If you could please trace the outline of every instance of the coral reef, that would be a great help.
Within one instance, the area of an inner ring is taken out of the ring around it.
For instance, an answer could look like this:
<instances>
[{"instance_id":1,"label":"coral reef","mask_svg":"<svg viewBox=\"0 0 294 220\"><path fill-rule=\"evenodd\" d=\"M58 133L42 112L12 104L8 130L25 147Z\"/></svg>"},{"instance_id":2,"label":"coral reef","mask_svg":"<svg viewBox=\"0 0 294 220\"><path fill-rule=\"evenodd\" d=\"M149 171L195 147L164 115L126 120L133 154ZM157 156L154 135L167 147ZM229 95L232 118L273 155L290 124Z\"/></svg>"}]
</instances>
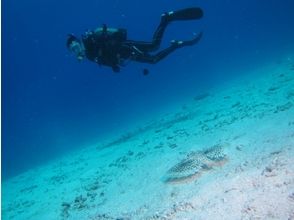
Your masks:
<instances>
[{"instance_id":1,"label":"coral reef","mask_svg":"<svg viewBox=\"0 0 294 220\"><path fill-rule=\"evenodd\" d=\"M208 93L203 93L198 95L197 95L193 98L195 101L199 101L204 99L210 96L210 94Z\"/></svg>"}]
</instances>

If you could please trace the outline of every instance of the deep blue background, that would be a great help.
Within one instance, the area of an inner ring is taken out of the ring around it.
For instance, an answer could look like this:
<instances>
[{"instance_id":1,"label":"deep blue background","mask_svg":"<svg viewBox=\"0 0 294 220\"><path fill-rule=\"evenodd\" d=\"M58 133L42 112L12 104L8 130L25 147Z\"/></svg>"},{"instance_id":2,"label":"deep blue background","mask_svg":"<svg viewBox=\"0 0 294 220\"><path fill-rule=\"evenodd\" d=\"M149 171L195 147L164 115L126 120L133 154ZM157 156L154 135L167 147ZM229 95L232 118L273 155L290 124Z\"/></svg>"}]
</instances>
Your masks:
<instances>
[{"instance_id":1,"label":"deep blue background","mask_svg":"<svg viewBox=\"0 0 294 220\"><path fill-rule=\"evenodd\" d=\"M2 5L2 151L3 178L9 177L31 167L35 166L70 150L90 144L98 143L100 138L106 134L113 133L138 120L148 117L188 94L196 93L204 85L210 85L222 82L244 70L254 68L270 58L279 59L282 54L293 51L294 28L294 0L220 0L202 1L158 0L146 1L124 0L86 0L82 1L56 0L3 0ZM156 65L131 63L118 74L89 62L78 63L68 52L65 46L67 33L74 33L79 36L87 29L93 29L105 22L108 26L128 28L128 38L138 40L150 40L163 12L191 6L201 6L206 14L203 19L198 21L176 22L170 25L164 37L163 47L168 45L171 39L189 39L193 32L204 30L204 37L197 46L181 49ZM150 75L143 77L142 68L150 68Z\"/></svg>"}]
</instances>

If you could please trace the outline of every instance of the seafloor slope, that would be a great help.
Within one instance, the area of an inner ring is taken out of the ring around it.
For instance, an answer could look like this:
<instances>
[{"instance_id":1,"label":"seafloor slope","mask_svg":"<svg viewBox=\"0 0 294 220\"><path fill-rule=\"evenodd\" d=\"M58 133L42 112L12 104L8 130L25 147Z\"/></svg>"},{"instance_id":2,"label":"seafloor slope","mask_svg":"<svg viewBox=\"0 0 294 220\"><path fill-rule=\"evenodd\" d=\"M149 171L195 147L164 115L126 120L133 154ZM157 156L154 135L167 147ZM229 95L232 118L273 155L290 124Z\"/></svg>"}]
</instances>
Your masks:
<instances>
[{"instance_id":1,"label":"seafloor slope","mask_svg":"<svg viewBox=\"0 0 294 220\"><path fill-rule=\"evenodd\" d=\"M26 172L3 183L2 208L3 219L17 220L96 219L107 220L138 219L227 219L294 219L294 62L290 57L281 63L270 64L253 72L246 77L226 84L194 97L189 103L139 128L107 142L78 151L44 166Z\"/></svg>"}]
</instances>

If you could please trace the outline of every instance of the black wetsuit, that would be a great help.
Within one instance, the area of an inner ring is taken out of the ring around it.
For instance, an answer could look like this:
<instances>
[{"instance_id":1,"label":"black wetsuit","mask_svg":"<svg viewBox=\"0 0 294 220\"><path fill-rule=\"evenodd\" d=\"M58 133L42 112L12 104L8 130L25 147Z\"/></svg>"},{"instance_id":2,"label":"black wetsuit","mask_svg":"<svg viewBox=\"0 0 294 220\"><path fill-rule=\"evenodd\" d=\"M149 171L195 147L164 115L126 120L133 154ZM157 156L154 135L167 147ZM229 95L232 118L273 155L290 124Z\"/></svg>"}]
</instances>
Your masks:
<instances>
[{"instance_id":1,"label":"black wetsuit","mask_svg":"<svg viewBox=\"0 0 294 220\"><path fill-rule=\"evenodd\" d=\"M161 21L153 36L152 42L148 42L127 40L127 34L125 29L119 29L113 33L108 32L108 29L105 25L100 32L94 31L90 31L83 35L82 39L85 49L85 54L88 59L101 65L109 66L116 72L120 72L120 66L123 66L125 60L133 60L135 61L154 64L164 58L176 49L184 46L196 44L200 39L202 33L190 41L182 41L181 45L176 42L173 43L167 48L155 54L151 54L149 53L159 49L164 32L167 26L171 21L178 20L183 20L198 19L202 17L203 13L200 8L193 8L191 9L186 9L178 11L171 16L166 13L162 16Z\"/></svg>"}]
</instances>

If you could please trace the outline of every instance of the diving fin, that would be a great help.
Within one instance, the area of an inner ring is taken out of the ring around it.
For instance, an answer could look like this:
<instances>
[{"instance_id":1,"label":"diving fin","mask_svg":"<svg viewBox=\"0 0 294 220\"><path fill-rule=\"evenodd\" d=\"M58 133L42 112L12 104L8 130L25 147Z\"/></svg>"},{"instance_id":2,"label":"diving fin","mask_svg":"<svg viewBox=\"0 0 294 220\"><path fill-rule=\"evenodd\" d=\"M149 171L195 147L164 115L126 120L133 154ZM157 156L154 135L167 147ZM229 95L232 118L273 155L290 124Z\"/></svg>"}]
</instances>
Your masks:
<instances>
[{"instance_id":1,"label":"diving fin","mask_svg":"<svg viewBox=\"0 0 294 220\"><path fill-rule=\"evenodd\" d=\"M180 10L174 11L173 11L163 14L168 17L167 18L168 21L185 20L190 20L199 19L203 17L203 10L201 8L195 7L193 8L188 8Z\"/></svg>"},{"instance_id":2,"label":"diving fin","mask_svg":"<svg viewBox=\"0 0 294 220\"><path fill-rule=\"evenodd\" d=\"M194 35L193 39L184 41L174 40L171 41L171 45L174 47L179 48L186 46L191 46L198 43L202 37L203 33L204 32L201 32L197 34L194 33Z\"/></svg>"}]
</instances>

